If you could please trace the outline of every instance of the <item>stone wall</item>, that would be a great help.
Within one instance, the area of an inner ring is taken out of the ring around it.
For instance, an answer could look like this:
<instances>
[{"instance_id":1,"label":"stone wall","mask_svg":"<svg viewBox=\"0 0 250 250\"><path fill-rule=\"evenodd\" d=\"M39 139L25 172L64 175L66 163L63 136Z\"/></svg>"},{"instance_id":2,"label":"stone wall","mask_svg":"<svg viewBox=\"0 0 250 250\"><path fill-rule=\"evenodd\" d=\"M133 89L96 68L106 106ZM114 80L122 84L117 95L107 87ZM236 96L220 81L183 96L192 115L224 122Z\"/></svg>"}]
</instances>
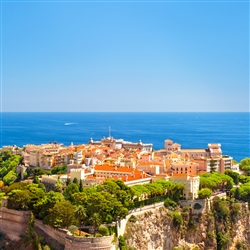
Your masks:
<instances>
[{"instance_id":1,"label":"stone wall","mask_svg":"<svg viewBox=\"0 0 250 250\"><path fill-rule=\"evenodd\" d=\"M20 235L24 235L28 226L28 224L30 216L30 211L16 211L18 210L7 209L6 207L2 206L0 210L0 231L5 233L11 240L15 241L20 239Z\"/></svg>"},{"instance_id":2,"label":"stone wall","mask_svg":"<svg viewBox=\"0 0 250 250\"><path fill-rule=\"evenodd\" d=\"M204 199L199 199L201 200L183 200L180 202L180 206L182 207L186 206L191 207L193 208L193 214L196 214L203 213L206 207L206 205L210 205L208 204L208 200ZM202 207L199 209L194 209L194 205L196 204L197 203Z\"/></svg>"},{"instance_id":3,"label":"stone wall","mask_svg":"<svg viewBox=\"0 0 250 250\"><path fill-rule=\"evenodd\" d=\"M67 234L67 230L57 229L55 229L48 225L44 224L43 223L41 220L35 219L35 231L36 231L38 235L43 236L48 244L58 250L64 249L66 236Z\"/></svg>"},{"instance_id":4,"label":"stone wall","mask_svg":"<svg viewBox=\"0 0 250 250\"><path fill-rule=\"evenodd\" d=\"M113 239L113 236L99 237L83 237L71 236L67 234L68 230L56 229L53 228L48 225L43 224L41 220L35 219L35 230L39 236L43 236L48 244L58 250L71 250L75 249L82 250L93 250L91 249L100 250L110 250L115 249L115 246L111 243ZM16 241L20 239L20 235L25 235L27 229L31 211L20 211L9 209L4 206L2 206L0 210L0 231L6 234L9 239L13 241Z\"/></svg>"},{"instance_id":5,"label":"stone wall","mask_svg":"<svg viewBox=\"0 0 250 250\"><path fill-rule=\"evenodd\" d=\"M105 250L110 250L114 247L113 246L111 243L113 239L113 236L97 237L79 237L67 235L66 239L65 250L76 250L74 249L81 250L98 250L96 249Z\"/></svg>"}]
</instances>

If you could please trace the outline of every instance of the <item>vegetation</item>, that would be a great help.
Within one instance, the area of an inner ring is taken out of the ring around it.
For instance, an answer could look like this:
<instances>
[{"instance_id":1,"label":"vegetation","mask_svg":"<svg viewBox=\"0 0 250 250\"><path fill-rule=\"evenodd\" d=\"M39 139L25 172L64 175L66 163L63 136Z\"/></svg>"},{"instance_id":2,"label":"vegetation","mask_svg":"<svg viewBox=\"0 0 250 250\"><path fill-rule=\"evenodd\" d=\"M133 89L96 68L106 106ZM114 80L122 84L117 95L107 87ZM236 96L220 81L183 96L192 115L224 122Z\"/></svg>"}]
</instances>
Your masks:
<instances>
[{"instance_id":1,"label":"vegetation","mask_svg":"<svg viewBox=\"0 0 250 250\"><path fill-rule=\"evenodd\" d=\"M181 214L178 213L178 212L174 212L172 213L173 217L173 222L175 226L179 226L183 224L183 220Z\"/></svg>"},{"instance_id":2,"label":"vegetation","mask_svg":"<svg viewBox=\"0 0 250 250\"><path fill-rule=\"evenodd\" d=\"M18 176L16 172L16 168L21 162L21 156L19 155L14 155L8 150L6 150L2 153L1 151L0 156L0 180L2 180L6 186L12 184L17 180Z\"/></svg>"},{"instance_id":3,"label":"vegetation","mask_svg":"<svg viewBox=\"0 0 250 250\"><path fill-rule=\"evenodd\" d=\"M201 189L204 188L208 188L212 190L212 191L219 190L224 191L228 191L233 187L234 183L233 178L228 175L219 173L217 172L213 172L215 173L206 173L200 176L200 185Z\"/></svg>"},{"instance_id":4,"label":"vegetation","mask_svg":"<svg viewBox=\"0 0 250 250\"><path fill-rule=\"evenodd\" d=\"M241 160L239 164L240 169L246 172L249 177L250 175L250 158L246 158L242 160Z\"/></svg>"},{"instance_id":5,"label":"vegetation","mask_svg":"<svg viewBox=\"0 0 250 250\"><path fill-rule=\"evenodd\" d=\"M164 203L164 205L165 207L170 209L173 210L177 207L178 204L169 198L167 198Z\"/></svg>"},{"instance_id":6,"label":"vegetation","mask_svg":"<svg viewBox=\"0 0 250 250\"><path fill-rule=\"evenodd\" d=\"M25 238L26 244L30 245L38 249L43 244L41 239L36 235L33 229L34 225L34 217L44 220L43 222L54 227L68 228L74 234L79 226L85 225L94 227L94 236L98 233L103 236L111 234L110 228L102 225L123 219L129 214L129 210L138 207L152 204L156 202L164 201L164 206L173 211L169 211L172 217L174 226L182 228L190 228L195 229L195 217L192 218L192 210L187 207L183 208L180 215L178 205L182 197L184 185L162 180L149 184L139 185L129 187L119 180L107 180L102 184L95 187L87 188L83 188L82 183L75 179L72 182L68 179L64 184L59 178L56 184L54 191L46 192L44 185L40 182L38 177L42 174L63 174L66 170L66 166L56 166L50 171L46 171L37 167L28 171L28 176L33 176L33 183L28 183L18 182L18 176L16 173L16 167L20 162L22 158L18 155L13 155L9 152L0 153L0 192L8 197L8 208L20 210L31 210L33 211L29 226ZM200 191L197 193L200 199L210 198L213 192L226 191L233 199L224 200L214 196L212 204L212 210L216 223L221 225L216 228L216 232L207 232L208 238L217 238L217 249L226 249L231 241L231 235L227 228L235 223L241 215L241 206L238 202L250 202L250 158L246 158L240 162L240 166L249 176L240 175L230 170L226 170L224 175L213 171L200 176ZM119 245L120 249L129 249L126 245L123 237L119 237ZM235 249L244 249L244 242L238 242ZM131 215L129 222L136 223L136 217ZM194 209L200 209L201 207L199 203L195 203ZM211 169L216 166L211 163Z\"/></svg>"},{"instance_id":7,"label":"vegetation","mask_svg":"<svg viewBox=\"0 0 250 250\"><path fill-rule=\"evenodd\" d=\"M109 235L109 231L107 227L105 226L101 226L98 228L98 232L103 236L108 236Z\"/></svg>"},{"instance_id":8,"label":"vegetation","mask_svg":"<svg viewBox=\"0 0 250 250\"><path fill-rule=\"evenodd\" d=\"M204 188L198 191L198 195L199 199L203 199L210 198L212 194L212 190L208 188Z\"/></svg>"}]
</instances>

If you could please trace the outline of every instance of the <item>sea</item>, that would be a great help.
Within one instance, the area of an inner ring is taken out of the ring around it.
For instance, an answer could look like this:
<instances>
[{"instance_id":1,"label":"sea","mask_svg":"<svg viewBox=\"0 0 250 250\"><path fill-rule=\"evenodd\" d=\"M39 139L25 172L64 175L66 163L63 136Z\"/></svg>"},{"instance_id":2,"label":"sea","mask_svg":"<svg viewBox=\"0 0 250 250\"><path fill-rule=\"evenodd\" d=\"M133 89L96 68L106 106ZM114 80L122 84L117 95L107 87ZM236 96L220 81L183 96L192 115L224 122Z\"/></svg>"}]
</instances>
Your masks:
<instances>
[{"instance_id":1,"label":"sea","mask_svg":"<svg viewBox=\"0 0 250 250\"><path fill-rule=\"evenodd\" d=\"M91 138L98 141L105 137L111 136L117 139L134 142L152 143L155 150L164 148L164 140L169 139L180 144L182 148L207 148L209 143L220 143L224 155L230 155L238 162L246 157L250 157L250 138L249 112L221 113L186 113L143 112L139 113L135 112L76 112L3 112L1 115L1 129L0 148L4 145L17 145L19 148L26 144L39 144L52 142L61 143L67 146L71 144L87 144Z\"/></svg>"}]
</instances>

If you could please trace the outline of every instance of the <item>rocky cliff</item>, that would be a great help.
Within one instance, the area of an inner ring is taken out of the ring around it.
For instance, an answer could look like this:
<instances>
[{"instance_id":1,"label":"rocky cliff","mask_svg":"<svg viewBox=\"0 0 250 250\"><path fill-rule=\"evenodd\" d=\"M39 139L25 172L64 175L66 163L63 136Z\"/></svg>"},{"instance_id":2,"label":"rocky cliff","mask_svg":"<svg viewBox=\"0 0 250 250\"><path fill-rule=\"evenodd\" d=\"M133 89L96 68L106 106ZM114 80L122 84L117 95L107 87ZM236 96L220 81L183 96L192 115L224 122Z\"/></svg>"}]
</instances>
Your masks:
<instances>
[{"instance_id":1,"label":"rocky cliff","mask_svg":"<svg viewBox=\"0 0 250 250\"><path fill-rule=\"evenodd\" d=\"M207 250L226 249L230 250L237 249L250 249L250 220L248 206L246 203L237 205L239 209L235 212L232 207L228 207L227 217L223 220L218 219L215 211L207 209L201 214L194 215L191 208L180 209L174 212L163 208L141 214L137 216L132 216L128 221L125 232L124 237L128 246L135 249L145 250L150 249L160 250L161 249L170 250L175 249L182 250L180 249Z\"/></svg>"}]
</instances>

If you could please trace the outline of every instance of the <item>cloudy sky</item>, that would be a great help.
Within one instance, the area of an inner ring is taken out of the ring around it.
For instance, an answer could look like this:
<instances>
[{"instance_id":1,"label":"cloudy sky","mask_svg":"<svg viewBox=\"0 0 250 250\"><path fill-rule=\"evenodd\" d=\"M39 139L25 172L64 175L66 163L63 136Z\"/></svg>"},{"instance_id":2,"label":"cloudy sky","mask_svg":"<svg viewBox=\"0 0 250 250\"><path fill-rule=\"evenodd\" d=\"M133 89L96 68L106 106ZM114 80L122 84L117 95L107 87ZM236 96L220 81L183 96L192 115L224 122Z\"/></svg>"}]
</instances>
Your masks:
<instances>
[{"instance_id":1,"label":"cloudy sky","mask_svg":"<svg viewBox=\"0 0 250 250\"><path fill-rule=\"evenodd\" d=\"M89 111L154 112L191 112L196 111L203 112L234 112L249 111L249 1L243 1L50 1L5 1L1 3L2 22L1 51L2 74L1 83L1 111L63 111L68 112Z\"/></svg>"}]
</instances>

